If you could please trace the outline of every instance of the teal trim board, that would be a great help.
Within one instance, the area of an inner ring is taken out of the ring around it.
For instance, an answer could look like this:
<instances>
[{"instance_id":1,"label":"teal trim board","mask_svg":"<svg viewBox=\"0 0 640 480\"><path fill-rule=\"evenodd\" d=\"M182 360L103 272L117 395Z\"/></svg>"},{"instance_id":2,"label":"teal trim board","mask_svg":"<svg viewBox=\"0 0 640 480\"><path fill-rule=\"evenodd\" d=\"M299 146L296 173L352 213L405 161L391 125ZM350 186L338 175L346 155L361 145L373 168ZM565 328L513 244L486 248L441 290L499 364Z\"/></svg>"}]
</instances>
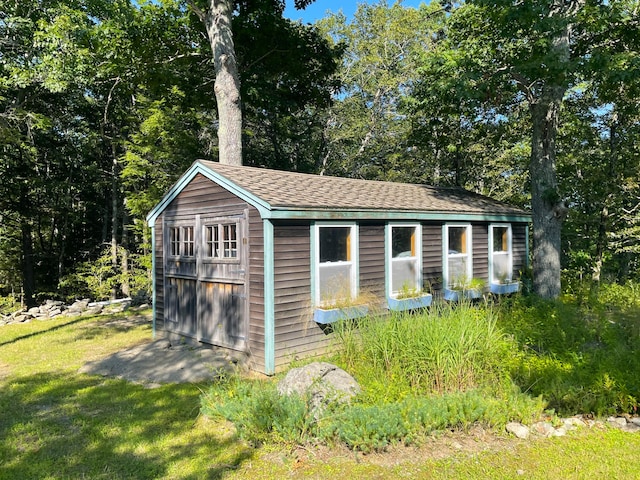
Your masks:
<instances>
[{"instance_id":1,"label":"teal trim board","mask_svg":"<svg viewBox=\"0 0 640 480\"><path fill-rule=\"evenodd\" d=\"M156 337L157 293L156 282L156 240L155 227L151 227L152 261L152 338L155 339Z\"/></svg>"},{"instance_id":2,"label":"teal trim board","mask_svg":"<svg viewBox=\"0 0 640 480\"><path fill-rule=\"evenodd\" d=\"M311 304L313 307L317 307L316 296L316 257L317 231L315 227L316 223L312 221L310 224L310 281Z\"/></svg>"},{"instance_id":3,"label":"teal trim board","mask_svg":"<svg viewBox=\"0 0 640 480\"><path fill-rule=\"evenodd\" d=\"M529 229L529 225L525 225L525 257L526 255L525 264L527 268L527 269L531 267L530 260L530 250Z\"/></svg>"},{"instance_id":4,"label":"teal trim board","mask_svg":"<svg viewBox=\"0 0 640 480\"><path fill-rule=\"evenodd\" d=\"M264 336L265 368L265 374L270 375L275 374L275 299L274 276L274 230L273 223L267 219L263 219L264 255Z\"/></svg>"},{"instance_id":5,"label":"teal trim board","mask_svg":"<svg viewBox=\"0 0 640 480\"><path fill-rule=\"evenodd\" d=\"M222 176L196 161L192 165L171 188L167 194L162 199L147 216L147 222L153 227L157 218L191 181L198 173L221 186L256 208L259 212L262 218L266 218L270 207L268 203L248 192Z\"/></svg>"},{"instance_id":6,"label":"teal trim board","mask_svg":"<svg viewBox=\"0 0 640 480\"><path fill-rule=\"evenodd\" d=\"M408 211L404 212L385 210L310 210L275 207L263 213L262 218L279 219L288 219L329 221L370 220L403 221L430 221L465 222L484 222L524 223L532 221L528 214L468 214L452 212L424 212Z\"/></svg>"}]
</instances>

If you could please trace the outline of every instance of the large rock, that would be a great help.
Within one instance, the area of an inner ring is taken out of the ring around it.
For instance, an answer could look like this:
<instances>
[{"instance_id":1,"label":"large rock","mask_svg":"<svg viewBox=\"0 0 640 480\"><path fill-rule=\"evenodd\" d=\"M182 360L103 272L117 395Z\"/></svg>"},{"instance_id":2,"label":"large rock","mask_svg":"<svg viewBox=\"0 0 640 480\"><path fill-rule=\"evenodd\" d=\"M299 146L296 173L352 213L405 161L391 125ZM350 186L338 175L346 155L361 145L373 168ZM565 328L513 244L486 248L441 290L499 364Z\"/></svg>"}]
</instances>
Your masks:
<instances>
[{"instance_id":1,"label":"large rock","mask_svg":"<svg viewBox=\"0 0 640 480\"><path fill-rule=\"evenodd\" d=\"M347 403L362 390L356 380L346 372L335 365L324 362L315 362L302 367L291 369L287 374L278 384L277 388L280 395L290 395L295 393L308 400L312 412L317 418L327 405L331 403Z\"/></svg>"},{"instance_id":2,"label":"large rock","mask_svg":"<svg viewBox=\"0 0 640 480\"><path fill-rule=\"evenodd\" d=\"M530 431L528 427L518 422L510 422L506 424L506 430L514 435L518 438L523 439L528 439Z\"/></svg>"}]
</instances>

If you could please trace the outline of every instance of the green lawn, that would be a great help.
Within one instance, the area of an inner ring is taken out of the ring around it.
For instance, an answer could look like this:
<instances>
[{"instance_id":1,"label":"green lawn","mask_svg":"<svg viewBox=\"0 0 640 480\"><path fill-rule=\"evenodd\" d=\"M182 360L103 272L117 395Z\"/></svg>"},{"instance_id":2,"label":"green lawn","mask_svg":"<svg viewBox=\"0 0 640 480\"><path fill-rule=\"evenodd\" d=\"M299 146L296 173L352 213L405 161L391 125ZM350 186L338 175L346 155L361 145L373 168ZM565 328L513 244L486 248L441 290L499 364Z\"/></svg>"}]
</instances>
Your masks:
<instances>
[{"instance_id":1,"label":"green lawn","mask_svg":"<svg viewBox=\"0 0 640 480\"><path fill-rule=\"evenodd\" d=\"M125 479L170 479L245 478L260 479L301 478L526 478L637 478L637 453L640 449L640 436L612 430L583 430L565 437L528 442L503 440L494 448L482 453L472 453L465 449L438 460L433 460L433 450L417 449L395 450L392 455L357 455L340 450L332 453L315 454L313 449L303 450L303 456L294 455L292 449L271 446L254 449L236 440L230 427L225 423L209 420L199 415L201 392L207 385L167 385L153 390L121 380L78 374L78 370L87 360L94 360L150 339L151 330L148 322L135 327L124 327L110 322L114 317L61 319L0 327L0 479Z\"/></svg>"}]
</instances>

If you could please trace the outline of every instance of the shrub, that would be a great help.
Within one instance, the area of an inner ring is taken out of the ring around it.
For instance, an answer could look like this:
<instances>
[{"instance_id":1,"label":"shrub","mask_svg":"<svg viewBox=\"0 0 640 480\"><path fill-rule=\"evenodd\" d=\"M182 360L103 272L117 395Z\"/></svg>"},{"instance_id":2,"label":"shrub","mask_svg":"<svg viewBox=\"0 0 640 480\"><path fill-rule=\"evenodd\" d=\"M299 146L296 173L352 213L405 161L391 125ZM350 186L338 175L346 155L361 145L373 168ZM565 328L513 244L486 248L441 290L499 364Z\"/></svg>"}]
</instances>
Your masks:
<instances>
[{"instance_id":1,"label":"shrub","mask_svg":"<svg viewBox=\"0 0 640 480\"><path fill-rule=\"evenodd\" d=\"M18 299L13 295L8 295L6 296L0 296L0 314L8 314L12 313L20 308L20 303Z\"/></svg>"},{"instance_id":2,"label":"shrub","mask_svg":"<svg viewBox=\"0 0 640 480\"><path fill-rule=\"evenodd\" d=\"M410 396L399 402L369 406L359 405L349 406L335 415L324 419L322 428L319 432L325 442L333 440L346 444L349 448L367 453L373 451L382 451L394 443L412 444L417 443L433 432L448 429L468 428L475 424L481 424L491 427L502 427L510 420L529 422L539 417L542 412L544 405L540 398L533 399L512 388L505 396L497 396L490 390L483 389L429 397Z\"/></svg>"},{"instance_id":3,"label":"shrub","mask_svg":"<svg viewBox=\"0 0 640 480\"><path fill-rule=\"evenodd\" d=\"M207 415L226 419L234 424L240 437L248 441L259 444L268 441L302 444L314 437L315 420L305 399L295 395L281 397L276 390L276 385L269 381L254 381L244 380L236 375L224 375L201 397L201 410Z\"/></svg>"},{"instance_id":4,"label":"shrub","mask_svg":"<svg viewBox=\"0 0 640 480\"><path fill-rule=\"evenodd\" d=\"M84 262L79 265L74 273L65 276L60 283L60 291L70 299L86 297L98 300L105 300L110 298L113 289L119 289L122 285L127 284L131 295L138 297L150 297L151 283L149 272L151 267L150 262L150 255L142 255L126 252L123 247L118 247L118 268L112 266L111 247L107 246L100 253L99 257L93 261ZM120 268L122 256L127 253L128 269L124 273Z\"/></svg>"}]
</instances>

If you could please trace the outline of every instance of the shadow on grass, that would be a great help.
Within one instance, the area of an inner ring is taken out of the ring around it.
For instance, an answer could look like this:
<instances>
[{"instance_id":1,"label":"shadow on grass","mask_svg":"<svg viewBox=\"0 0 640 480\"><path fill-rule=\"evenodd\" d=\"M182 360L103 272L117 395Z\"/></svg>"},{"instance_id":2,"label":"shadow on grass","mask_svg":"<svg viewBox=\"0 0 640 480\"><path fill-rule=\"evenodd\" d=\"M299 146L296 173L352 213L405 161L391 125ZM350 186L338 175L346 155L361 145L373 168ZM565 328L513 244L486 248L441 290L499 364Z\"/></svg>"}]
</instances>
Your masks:
<instances>
[{"instance_id":1,"label":"shadow on grass","mask_svg":"<svg viewBox=\"0 0 640 480\"><path fill-rule=\"evenodd\" d=\"M79 375L46 373L16 378L1 383L0 406L0 439L0 479L41 478L58 478L151 479L165 477L189 479L220 478L228 471L237 468L252 456L252 451L228 435L219 435L196 423L199 411L200 391L195 385L169 385L155 389L148 389L119 380Z\"/></svg>"},{"instance_id":2,"label":"shadow on grass","mask_svg":"<svg viewBox=\"0 0 640 480\"><path fill-rule=\"evenodd\" d=\"M0 342L0 347L7 345L16 343L20 341L36 337L62 329L87 320L87 317L78 317L68 322L53 326L49 328L35 332L16 337L16 338L2 342Z\"/></svg>"}]
</instances>

